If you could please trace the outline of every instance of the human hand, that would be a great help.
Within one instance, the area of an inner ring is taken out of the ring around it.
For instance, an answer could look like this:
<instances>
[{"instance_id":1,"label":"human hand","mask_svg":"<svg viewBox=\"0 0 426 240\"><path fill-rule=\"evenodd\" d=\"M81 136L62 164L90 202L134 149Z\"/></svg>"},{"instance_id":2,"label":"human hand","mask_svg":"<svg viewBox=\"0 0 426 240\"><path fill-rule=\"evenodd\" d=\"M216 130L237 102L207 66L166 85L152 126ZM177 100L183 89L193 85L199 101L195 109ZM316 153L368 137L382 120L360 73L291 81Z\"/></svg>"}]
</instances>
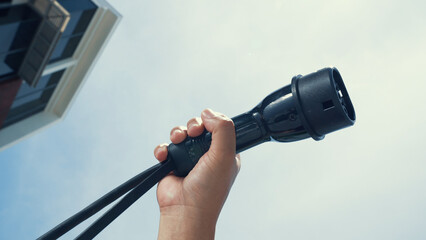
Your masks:
<instances>
[{"instance_id":1,"label":"human hand","mask_svg":"<svg viewBox=\"0 0 426 240\"><path fill-rule=\"evenodd\" d=\"M235 130L232 120L222 114L206 109L201 114L201 118L193 118L187 122L187 127L181 126L173 128L170 134L170 140L175 144L182 142L187 136L196 137L203 133L204 129L212 133L212 141L209 151L202 156L194 168L185 178L169 175L160 181L157 188L157 198L160 209L161 216L160 221L159 239L213 239L217 219L233 183L240 169L240 161L239 156L235 152L236 145ZM156 158L160 161L166 160L167 156L167 144L161 144L155 148L154 153Z\"/></svg>"}]
</instances>

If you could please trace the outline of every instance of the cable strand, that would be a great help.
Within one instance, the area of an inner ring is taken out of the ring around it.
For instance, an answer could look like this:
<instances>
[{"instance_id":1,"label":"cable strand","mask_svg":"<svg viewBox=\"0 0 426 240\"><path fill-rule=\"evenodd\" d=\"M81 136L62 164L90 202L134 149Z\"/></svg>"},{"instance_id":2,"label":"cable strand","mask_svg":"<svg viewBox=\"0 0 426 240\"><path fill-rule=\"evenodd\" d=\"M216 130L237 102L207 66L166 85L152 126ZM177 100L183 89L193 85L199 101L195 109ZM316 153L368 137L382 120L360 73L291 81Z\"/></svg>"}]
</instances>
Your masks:
<instances>
[{"instance_id":1,"label":"cable strand","mask_svg":"<svg viewBox=\"0 0 426 240\"><path fill-rule=\"evenodd\" d=\"M162 162L160 167L153 173L149 176L141 183L131 191L127 194L115 205L102 216L92 224L75 239L80 240L92 239L98 234L128 208L157 183L163 178L169 174L175 167L173 161L167 160Z\"/></svg>"},{"instance_id":2,"label":"cable strand","mask_svg":"<svg viewBox=\"0 0 426 240\"><path fill-rule=\"evenodd\" d=\"M39 240L44 240L57 239L78 225L98 212L131 190L137 186L142 182L149 176L156 171L161 168L162 164L159 163L144 171L125 182L109 192L85 208L67 219L43 235L36 239Z\"/></svg>"}]
</instances>

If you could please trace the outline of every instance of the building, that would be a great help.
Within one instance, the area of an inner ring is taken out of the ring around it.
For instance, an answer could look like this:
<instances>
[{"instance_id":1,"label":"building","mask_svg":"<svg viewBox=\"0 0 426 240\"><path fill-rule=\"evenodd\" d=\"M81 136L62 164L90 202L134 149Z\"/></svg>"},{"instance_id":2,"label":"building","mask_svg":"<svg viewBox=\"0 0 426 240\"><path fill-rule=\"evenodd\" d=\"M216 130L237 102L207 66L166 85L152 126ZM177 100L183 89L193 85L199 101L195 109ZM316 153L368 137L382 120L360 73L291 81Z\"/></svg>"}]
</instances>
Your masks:
<instances>
[{"instance_id":1,"label":"building","mask_svg":"<svg viewBox=\"0 0 426 240\"><path fill-rule=\"evenodd\" d=\"M1 0L0 5L0 150L5 148L64 118L72 103L116 27L121 17L119 13L104 0Z\"/></svg>"}]
</instances>

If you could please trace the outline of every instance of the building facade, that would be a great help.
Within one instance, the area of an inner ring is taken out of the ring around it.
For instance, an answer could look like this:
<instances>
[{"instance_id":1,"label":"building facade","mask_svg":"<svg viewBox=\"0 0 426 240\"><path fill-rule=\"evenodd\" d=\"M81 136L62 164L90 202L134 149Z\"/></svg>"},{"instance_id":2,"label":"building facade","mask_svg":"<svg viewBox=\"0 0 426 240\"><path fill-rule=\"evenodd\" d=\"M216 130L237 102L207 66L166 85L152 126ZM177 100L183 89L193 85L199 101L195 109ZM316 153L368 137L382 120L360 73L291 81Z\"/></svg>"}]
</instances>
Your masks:
<instances>
[{"instance_id":1,"label":"building facade","mask_svg":"<svg viewBox=\"0 0 426 240\"><path fill-rule=\"evenodd\" d=\"M0 1L0 150L17 142L62 119L66 113L118 23L121 18L120 14L104 0L11 0L7 1Z\"/></svg>"}]
</instances>

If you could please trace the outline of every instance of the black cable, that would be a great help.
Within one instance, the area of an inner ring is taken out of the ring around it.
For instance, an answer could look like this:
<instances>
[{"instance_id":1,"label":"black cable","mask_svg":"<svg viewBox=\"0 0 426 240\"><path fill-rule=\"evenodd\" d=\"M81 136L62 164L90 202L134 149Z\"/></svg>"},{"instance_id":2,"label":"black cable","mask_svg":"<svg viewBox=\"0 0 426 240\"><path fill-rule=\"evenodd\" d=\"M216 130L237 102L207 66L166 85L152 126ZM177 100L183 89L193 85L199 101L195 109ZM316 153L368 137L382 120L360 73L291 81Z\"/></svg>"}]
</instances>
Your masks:
<instances>
[{"instance_id":1,"label":"black cable","mask_svg":"<svg viewBox=\"0 0 426 240\"><path fill-rule=\"evenodd\" d=\"M45 240L56 239L60 237L79 224L89 218L120 197L137 186L142 182L149 176L154 172L160 168L163 165L159 163L135 176L106 194L79 212L70 217L37 239L38 240Z\"/></svg>"},{"instance_id":2,"label":"black cable","mask_svg":"<svg viewBox=\"0 0 426 240\"><path fill-rule=\"evenodd\" d=\"M169 174L175 167L173 161L167 160L161 163L161 167L159 168L136 187L126 195L115 205L102 216L92 224L75 239L80 240L92 239L98 234L116 218L129 207L135 202L145 193L150 189L158 182L163 178Z\"/></svg>"}]
</instances>

